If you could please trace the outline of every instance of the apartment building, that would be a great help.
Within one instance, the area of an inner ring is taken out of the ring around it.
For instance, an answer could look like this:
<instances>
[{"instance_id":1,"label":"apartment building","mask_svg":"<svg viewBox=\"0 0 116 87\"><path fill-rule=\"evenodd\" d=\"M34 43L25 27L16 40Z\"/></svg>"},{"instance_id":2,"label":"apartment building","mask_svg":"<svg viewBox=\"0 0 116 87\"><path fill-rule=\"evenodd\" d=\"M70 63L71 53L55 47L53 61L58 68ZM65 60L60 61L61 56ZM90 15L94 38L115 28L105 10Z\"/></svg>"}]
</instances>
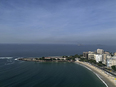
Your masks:
<instances>
[{"instance_id":1,"label":"apartment building","mask_svg":"<svg viewBox=\"0 0 116 87\"><path fill-rule=\"evenodd\" d=\"M97 49L97 54L104 54L104 50L102 49Z\"/></svg>"}]
</instances>

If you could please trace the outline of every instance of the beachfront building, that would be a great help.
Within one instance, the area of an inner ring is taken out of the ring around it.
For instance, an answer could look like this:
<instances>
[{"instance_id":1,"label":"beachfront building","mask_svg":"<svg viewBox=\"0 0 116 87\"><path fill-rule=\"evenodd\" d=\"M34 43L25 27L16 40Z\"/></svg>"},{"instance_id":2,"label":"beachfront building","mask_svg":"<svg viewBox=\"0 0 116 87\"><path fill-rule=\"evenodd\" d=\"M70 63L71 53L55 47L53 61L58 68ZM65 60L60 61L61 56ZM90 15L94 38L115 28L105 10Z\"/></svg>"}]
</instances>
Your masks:
<instances>
[{"instance_id":1,"label":"beachfront building","mask_svg":"<svg viewBox=\"0 0 116 87\"><path fill-rule=\"evenodd\" d=\"M103 54L104 52L104 50L102 49L97 49L97 54Z\"/></svg>"},{"instance_id":2,"label":"beachfront building","mask_svg":"<svg viewBox=\"0 0 116 87\"><path fill-rule=\"evenodd\" d=\"M111 68L111 66L116 66L116 59L110 58L112 59L108 59L107 64L107 68Z\"/></svg>"},{"instance_id":3,"label":"beachfront building","mask_svg":"<svg viewBox=\"0 0 116 87\"><path fill-rule=\"evenodd\" d=\"M94 55L95 53L91 51L88 51L88 59L90 60L91 59L95 60Z\"/></svg>"},{"instance_id":4,"label":"beachfront building","mask_svg":"<svg viewBox=\"0 0 116 87\"><path fill-rule=\"evenodd\" d=\"M88 51L88 54L94 54L94 52L92 51Z\"/></svg>"},{"instance_id":5,"label":"beachfront building","mask_svg":"<svg viewBox=\"0 0 116 87\"><path fill-rule=\"evenodd\" d=\"M111 59L107 59L107 67L110 68L112 68L110 67L116 65L116 58L109 58Z\"/></svg>"},{"instance_id":6,"label":"beachfront building","mask_svg":"<svg viewBox=\"0 0 116 87\"><path fill-rule=\"evenodd\" d=\"M103 54L102 63L106 65L107 63L107 54Z\"/></svg>"},{"instance_id":7,"label":"beachfront building","mask_svg":"<svg viewBox=\"0 0 116 87\"><path fill-rule=\"evenodd\" d=\"M116 56L116 52L115 51L114 56Z\"/></svg>"},{"instance_id":8,"label":"beachfront building","mask_svg":"<svg viewBox=\"0 0 116 87\"><path fill-rule=\"evenodd\" d=\"M110 53L108 52L104 52L104 54L110 55Z\"/></svg>"},{"instance_id":9,"label":"beachfront building","mask_svg":"<svg viewBox=\"0 0 116 87\"><path fill-rule=\"evenodd\" d=\"M111 55L107 55L107 59L113 58L111 56Z\"/></svg>"},{"instance_id":10,"label":"beachfront building","mask_svg":"<svg viewBox=\"0 0 116 87\"><path fill-rule=\"evenodd\" d=\"M83 52L83 57L88 59L88 52Z\"/></svg>"},{"instance_id":11,"label":"beachfront building","mask_svg":"<svg viewBox=\"0 0 116 87\"><path fill-rule=\"evenodd\" d=\"M98 62L102 61L102 59L103 55L99 54L95 54L94 56L97 63L100 63Z\"/></svg>"},{"instance_id":12,"label":"beachfront building","mask_svg":"<svg viewBox=\"0 0 116 87\"><path fill-rule=\"evenodd\" d=\"M88 59L91 60L89 59L95 60L94 55L96 54L88 54Z\"/></svg>"},{"instance_id":13,"label":"beachfront building","mask_svg":"<svg viewBox=\"0 0 116 87\"><path fill-rule=\"evenodd\" d=\"M111 57L111 56L108 52L107 54L103 54L103 56L102 63L106 65L107 65L107 59L110 59Z\"/></svg>"},{"instance_id":14,"label":"beachfront building","mask_svg":"<svg viewBox=\"0 0 116 87\"><path fill-rule=\"evenodd\" d=\"M116 59L116 56L111 57L114 58Z\"/></svg>"}]
</instances>

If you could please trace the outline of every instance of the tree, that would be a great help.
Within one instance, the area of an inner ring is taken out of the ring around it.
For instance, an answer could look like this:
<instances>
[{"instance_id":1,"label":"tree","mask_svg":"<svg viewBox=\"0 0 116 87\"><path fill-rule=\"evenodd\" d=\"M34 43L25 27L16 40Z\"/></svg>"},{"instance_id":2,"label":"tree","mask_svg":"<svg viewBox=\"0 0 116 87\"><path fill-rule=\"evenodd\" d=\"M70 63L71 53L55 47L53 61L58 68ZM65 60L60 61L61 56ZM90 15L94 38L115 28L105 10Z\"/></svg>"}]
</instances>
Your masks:
<instances>
[{"instance_id":1,"label":"tree","mask_svg":"<svg viewBox=\"0 0 116 87\"><path fill-rule=\"evenodd\" d=\"M64 56L67 58L68 58L68 56Z\"/></svg>"},{"instance_id":2,"label":"tree","mask_svg":"<svg viewBox=\"0 0 116 87\"><path fill-rule=\"evenodd\" d=\"M59 58L56 60L61 60Z\"/></svg>"},{"instance_id":3,"label":"tree","mask_svg":"<svg viewBox=\"0 0 116 87\"><path fill-rule=\"evenodd\" d=\"M102 61L99 61L100 64L102 64Z\"/></svg>"},{"instance_id":4,"label":"tree","mask_svg":"<svg viewBox=\"0 0 116 87\"><path fill-rule=\"evenodd\" d=\"M62 56L63 59L65 56Z\"/></svg>"},{"instance_id":5,"label":"tree","mask_svg":"<svg viewBox=\"0 0 116 87\"><path fill-rule=\"evenodd\" d=\"M112 56L114 56L112 52L109 54Z\"/></svg>"},{"instance_id":6,"label":"tree","mask_svg":"<svg viewBox=\"0 0 116 87\"><path fill-rule=\"evenodd\" d=\"M44 58L46 57L42 57L42 60L46 59Z\"/></svg>"},{"instance_id":7,"label":"tree","mask_svg":"<svg viewBox=\"0 0 116 87\"><path fill-rule=\"evenodd\" d=\"M77 54L73 56L76 58L78 58L79 55Z\"/></svg>"},{"instance_id":8,"label":"tree","mask_svg":"<svg viewBox=\"0 0 116 87\"><path fill-rule=\"evenodd\" d=\"M42 58L39 58L39 60L42 60Z\"/></svg>"},{"instance_id":9,"label":"tree","mask_svg":"<svg viewBox=\"0 0 116 87\"><path fill-rule=\"evenodd\" d=\"M111 67L115 72L116 70L116 66L111 66Z\"/></svg>"},{"instance_id":10,"label":"tree","mask_svg":"<svg viewBox=\"0 0 116 87\"><path fill-rule=\"evenodd\" d=\"M39 60L39 58L34 58L37 60Z\"/></svg>"},{"instance_id":11,"label":"tree","mask_svg":"<svg viewBox=\"0 0 116 87\"><path fill-rule=\"evenodd\" d=\"M56 60L54 57L53 60Z\"/></svg>"}]
</instances>

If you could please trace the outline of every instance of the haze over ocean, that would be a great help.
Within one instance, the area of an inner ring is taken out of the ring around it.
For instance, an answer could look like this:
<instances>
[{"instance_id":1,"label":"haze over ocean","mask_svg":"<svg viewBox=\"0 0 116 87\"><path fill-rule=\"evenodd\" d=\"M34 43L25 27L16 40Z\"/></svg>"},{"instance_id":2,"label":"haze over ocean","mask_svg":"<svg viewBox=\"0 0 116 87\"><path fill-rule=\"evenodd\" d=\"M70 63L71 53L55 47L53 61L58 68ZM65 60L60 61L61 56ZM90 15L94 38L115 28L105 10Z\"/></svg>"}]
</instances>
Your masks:
<instances>
[{"instance_id":1,"label":"haze over ocean","mask_svg":"<svg viewBox=\"0 0 116 87\"><path fill-rule=\"evenodd\" d=\"M66 55L68 56L78 54L83 54L84 51L96 51L96 49L100 48L105 50L106 51L112 52L116 52L116 48L114 46L110 46L104 45L105 46L99 45L84 45L80 46L76 45L60 44L0 44L0 56L9 57L9 56L12 57L35 57L50 56L61 56Z\"/></svg>"}]
</instances>

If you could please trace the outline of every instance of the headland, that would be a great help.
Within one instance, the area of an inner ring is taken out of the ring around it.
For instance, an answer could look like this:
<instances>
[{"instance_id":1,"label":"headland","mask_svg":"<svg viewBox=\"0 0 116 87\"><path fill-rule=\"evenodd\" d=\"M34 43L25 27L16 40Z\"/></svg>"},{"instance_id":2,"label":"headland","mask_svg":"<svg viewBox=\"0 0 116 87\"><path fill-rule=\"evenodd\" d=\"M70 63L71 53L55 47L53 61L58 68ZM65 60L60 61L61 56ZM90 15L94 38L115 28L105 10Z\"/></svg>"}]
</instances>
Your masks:
<instances>
[{"instance_id":1,"label":"headland","mask_svg":"<svg viewBox=\"0 0 116 87\"><path fill-rule=\"evenodd\" d=\"M58 56L51 56L53 57L48 57L34 58L20 58L17 60L27 61L40 62L74 62L75 61L73 57L71 57L67 58L63 56L64 57Z\"/></svg>"}]
</instances>

